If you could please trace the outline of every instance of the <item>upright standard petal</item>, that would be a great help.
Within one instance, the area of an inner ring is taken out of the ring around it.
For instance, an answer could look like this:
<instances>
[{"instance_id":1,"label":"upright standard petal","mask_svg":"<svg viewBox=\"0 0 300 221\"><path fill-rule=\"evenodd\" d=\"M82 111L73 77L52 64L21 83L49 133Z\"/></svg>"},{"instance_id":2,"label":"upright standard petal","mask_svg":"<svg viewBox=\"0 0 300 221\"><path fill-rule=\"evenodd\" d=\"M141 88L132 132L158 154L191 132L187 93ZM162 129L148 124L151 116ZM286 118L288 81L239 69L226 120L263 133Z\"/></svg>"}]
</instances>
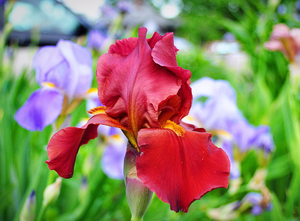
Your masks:
<instances>
[{"instance_id":1,"label":"upright standard petal","mask_svg":"<svg viewBox=\"0 0 300 221\"><path fill-rule=\"evenodd\" d=\"M69 41L60 40L57 45L57 46L68 64L69 69L69 73L67 85L65 85L64 89L69 98L78 97L83 97L91 86L93 74L92 67L92 57L90 52L85 48L79 45Z\"/></svg>"},{"instance_id":2,"label":"upright standard petal","mask_svg":"<svg viewBox=\"0 0 300 221\"><path fill-rule=\"evenodd\" d=\"M37 130L41 131L47 126L54 122L57 118L61 112L63 104L63 100L64 98L62 94L57 90L53 88L43 88L36 91L31 95L27 101L17 112L15 116L16 121L23 127L28 130L32 130L33 131Z\"/></svg>"},{"instance_id":3,"label":"upright standard petal","mask_svg":"<svg viewBox=\"0 0 300 221\"><path fill-rule=\"evenodd\" d=\"M52 69L58 66L64 61L64 57L63 56L57 48L58 47L52 46L45 46L41 48L40 48L34 56L33 61L33 68L35 69L37 82L40 84L43 82L49 82L56 83L52 81L49 81L49 79L53 79L52 74L48 74L54 70Z\"/></svg>"},{"instance_id":4,"label":"upright standard petal","mask_svg":"<svg viewBox=\"0 0 300 221\"><path fill-rule=\"evenodd\" d=\"M85 125L80 128L74 127L68 127L59 131L53 135L49 142L47 149L48 155L49 160L46 161L50 170L55 170L61 177L66 178L71 178L73 174L74 167L76 156L81 145L88 143L89 140L96 138L98 134L97 129L100 124L119 128L123 130L126 130L119 122L104 113L93 115Z\"/></svg>"},{"instance_id":5,"label":"upright standard petal","mask_svg":"<svg viewBox=\"0 0 300 221\"><path fill-rule=\"evenodd\" d=\"M36 71L37 80L40 85L44 82L50 82L54 84L58 88L71 100L75 97L83 97L91 86L92 78L93 77L92 70L92 58L90 52L85 48L70 41L60 40L56 46L46 46L41 48L35 55L33 61L33 66Z\"/></svg>"},{"instance_id":6,"label":"upright standard petal","mask_svg":"<svg viewBox=\"0 0 300 221\"><path fill-rule=\"evenodd\" d=\"M183 128L177 130L167 129L143 129L139 132L138 141L141 153L136 160L136 167L138 176L148 188L156 193L161 200L170 204L172 210L187 212L189 207L192 202L202 197L202 195L216 188L224 187L228 187L230 166L228 158L225 152L221 149L212 144L210 140L211 134L207 133L197 129L194 131L184 131Z\"/></svg>"},{"instance_id":7,"label":"upright standard petal","mask_svg":"<svg viewBox=\"0 0 300 221\"><path fill-rule=\"evenodd\" d=\"M170 96L177 94L181 86L181 80L173 73L169 70L155 63L152 58L151 53L151 48L147 43L145 27L139 30L139 38L130 38L119 41L110 48L109 53L103 55L99 58L97 70L97 74L99 99L107 108L107 114L114 118L119 119L123 126L130 128L136 137L137 132L146 122L152 127L159 127L158 118L159 104Z\"/></svg>"},{"instance_id":8,"label":"upright standard petal","mask_svg":"<svg viewBox=\"0 0 300 221\"><path fill-rule=\"evenodd\" d=\"M154 44L153 49L151 54L155 63L161 66L166 68L176 75L180 80L181 87L177 94L180 98L181 103L180 108L175 115L170 118L177 123L184 117L187 115L192 104L192 94L190 86L190 82L191 72L182 68L178 66L176 58L176 54L178 50L174 45L173 33L167 33L158 40L159 38L153 36L153 40L149 43L153 43L154 39L157 39L157 42Z\"/></svg>"}]
</instances>

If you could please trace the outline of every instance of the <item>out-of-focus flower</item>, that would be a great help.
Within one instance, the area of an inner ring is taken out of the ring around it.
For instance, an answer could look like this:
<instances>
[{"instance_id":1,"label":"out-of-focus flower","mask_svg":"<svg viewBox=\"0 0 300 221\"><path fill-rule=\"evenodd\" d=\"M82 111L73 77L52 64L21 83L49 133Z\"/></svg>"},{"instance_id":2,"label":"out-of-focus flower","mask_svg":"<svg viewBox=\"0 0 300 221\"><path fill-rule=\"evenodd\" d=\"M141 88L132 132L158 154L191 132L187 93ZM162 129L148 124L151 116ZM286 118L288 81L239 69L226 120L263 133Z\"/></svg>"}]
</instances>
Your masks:
<instances>
[{"instance_id":1,"label":"out-of-focus flower","mask_svg":"<svg viewBox=\"0 0 300 221\"><path fill-rule=\"evenodd\" d=\"M83 176L82 179L81 184L78 195L79 195L79 199L81 203L85 202L87 199L87 195L88 197L89 191L87 177Z\"/></svg>"},{"instance_id":2,"label":"out-of-focus flower","mask_svg":"<svg viewBox=\"0 0 300 221\"><path fill-rule=\"evenodd\" d=\"M109 37L101 32L102 31L94 30L90 30L87 36L87 47L90 48L100 51L101 50L107 46L110 41Z\"/></svg>"},{"instance_id":3,"label":"out-of-focus flower","mask_svg":"<svg viewBox=\"0 0 300 221\"><path fill-rule=\"evenodd\" d=\"M0 0L0 6L5 4L6 0Z\"/></svg>"},{"instance_id":4,"label":"out-of-focus flower","mask_svg":"<svg viewBox=\"0 0 300 221\"><path fill-rule=\"evenodd\" d=\"M24 128L30 130L42 130L48 125L56 121L59 115L66 116L84 99L91 85L92 77L92 60L90 52L85 48L69 41L61 40L54 46L46 46L41 48L35 55L33 61L33 66L36 72L36 79L41 88L35 91L21 108L17 112L15 116L16 121Z\"/></svg>"},{"instance_id":5,"label":"out-of-focus flower","mask_svg":"<svg viewBox=\"0 0 300 221\"><path fill-rule=\"evenodd\" d=\"M292 85L293 86L299 87L300 81L300 52L299 54L300 46L300 29L298 28L294 28L290 29L287 25L281 23L274 26L273 29L271 36L269 41L265 43L265 48L271 51L281 51L286 57L290 63L289 65L290 77Z\"/></svg>"},{"instance_id":6,"label":"out-of-focus flower","mask_svg":"<svg viewBox=\"0 0 300 221\"><path fill-rule=\"evenodd\" d=\"M101 164L102 164L102 168L105 174L109 177L115 179L123 179L123 172L125 152L126 152L127 140L123 133L122 133L121 129L102 125L98 126L98 134L100 138L101 146L105 147L103 154ZM87 103L87 110L89 110L103 105L98 98L98 94L97 90L91 90L88 96ZM83 123L76 126L81 126L85 124Z\"/></svg>"},{"instance_id":7,"label":"out-of-focus flower","mask_svg":"<svg viewBox=\"0 0 300 221\"><path fill-rule=\"evenodd\" d=\"M98 128L98 134L100 135L105 146L101 162L103 170L110 178L117 179L123 179L123 172L125 152L126 152L127 140L123 133L122 133L121 129L117 128L100 125Z\"/></svg>"},{"instance_id":8,"label":"out-of-focus flower","mask_svg":"<svg viewBox=\"0 0 300 221\"><path fill-rule=\"evenodd\" d=\"M60 193L62 178L60 177L58 177L54 183L47 186L45 190L44 189L43 198L43 206L46 207L51 204L55 202L58 197Z\"/></svg>"},{"instance_id":9,"label":"out-of-focus flower","mask_svg":"<svg viewBox=\"0 0 300 221\"><path fill-rule=\"evenodd\" d=\"M250 192L244 196L242 200L233 202L229 204L222 206L218 208L210 209L208 212L208 216L215 220L233 220L238 218L241 214L246 213L251 209L251 213L256 216L256 215L260 215L262 212L266 211L270 211L272 208L272 202L270 201L270 197L259 192Z\"/></svg>"},{"instance_id":10,"label":"out-of-focus flower","mask_svg":"<svg viewBox=\"0 0 300 221\"><path fill-rule=\"evenodd\" d=\"M104 4L104 5L100 7L100 9L102 13L104 18L110 21L116 18L117 16L118 18L119 13L117 9L117 8L114 7L110 4Z\"/></svg>"},{"instance_id":11,"label":"out-of-focus flower","mask_svg":"<svg viewBox=\"0 0 300 221\"><path fill-rule=\"evenodd\" d=\"M132 1L124 0L120 0L122 1L118 1L116 4L117 8L119 9L121 13L127 13L131 11L133 6L132 3Z\"/></svg>"},{"instance_id":12,"label":"out-of-focus flower","mask_svg":"<svg viewBox=\"0 0 300 221\"><path fill-rule=\"evenodd\" d=\"M228 221L232 220L236 220L239 216L240 215L238 211L236 210L238 207L240 202L236 201L235 202L222 206L218 208L209 209L207 212L208 217L209 217L214 220L221 220L225 221L228 220Z\"/></svg>"},{"instance_id":13,"label":"out-of-focus flower","mask_svg":"<svg viewBox=\"0 0 300 221\"><path fill-rule=\"evenodd\" d=\"M228 131L233 137L233 139L235 143L241 152L245 152L253 148L256 148L261 149L267 154L273 151L274 149L274 145L272 136L270 132L270 128L268 126L262 125L256 127L252 125L243 117L243 118L233 122L226 128Z\"/></svg>"},{"instance_id":14,"label":"out-of-focus flower","mask_svg":"<svg viewBox=\"0 0 300 221\"><path fill-rule=\"evenodd\" d=\"M200 124L199 126L205 127L209 131L218 129L222 129L227 128L228 124L238 119L242 116L236 104L236 96L235 92L228 82L224 80L215 80L209 77L205 77L192 83L191 85L193 97L193 104L189 115L198 120ZM201 99L205 101L201 103Z\"/></svg>"},{"instance_id":15,"label":"out-of-focus flower","mask_svg":"<svg viewBox=\"0 0 300 221\"><path fill-rule=\"evenodd\" d=\"M194 102L189 115L184 120L188 123L193 123L200 127L203 127L214 134L217 140L213 140L225 150L231 162L231 177L232 179L240 177L239 167L239 163L235 161L233 151L234 145L238 148L240 152L245 152L253 148L263 149L267 154L274 150L274 145L272 137L268 126L263 126L255 127L248 122L238 108L236 102L236 95L234 90L226 80L215 80L208 77L205 77L197 81L196 81L191 84Z\"/></svg>"},{"instance_id":16,"label":"out-of-focus flower","mask_svg":"<svg viewBox=\"0 0 300 221\"><path fill-rule=\"evenodd\" d=\"M35 191L32 191L30 195L26 200L25 205L24 205L20 214L20 221L34 221L35 219L36 206L36 202Z\"/></svg>"},{"instance_id":17,"label":"out-of-focus flower","mask_svg":"<svg viewBox=\"0 0 300 221\"><path fill-rule=\"evenodd\" d=\"M269 202L269 197L266 201L264 198L262 194L257 192L250 192L242 199L241 204L248 204L248 203L252 206L251 213L254 215L260 215L263 211L267 210L268 211L272 209L272 204L270 200Z\"/></svg>"},{"instance_id":18,"label":"out-of-focus flower","mask_svg":"<svg viewBox=\"0 0 300 221\"><path fill-rule=\"evenodd\" d=\"M300 46L300 29L296 28L291 29L286 25L282 23L281 23L274 26L273 29L271 36L269 41L264 44L265 48L271 51L281 51L286 57L290 62L294 62L296 58L296 56L299 52Z\"/></svg>"},{"instance_id":19,"label":"out-of-focus flower","mask_svg":"<svg viewBox=\"0 0 300 221\"><path fill-rule=\"evenodd\" d=\"M161 200L170 204L172 210L187 212L191 203L213 189L227 186L229 181L229 161L225 152L213 144L210 139L211 135L203 129L185 123L181 121L189 112L192 101L190 82L191 72L178 66L176 59L177 49L174 45L172 33L168 33L163 36L155 32L151 38L146 38L147 28L139 28L139 38L123 39L110 46L108 53L101 56L98 61L97 72L98 91L99 99L105 107L101 106L88 111L93 115L85 125L80 128L74 127L65 128L54 134L49 143L47 148L49 160L46 161L50 169L55 170L61 177L70 178L73 174L75 160L80 146L97 137L97 129L100 124L122 129L136 155L135 163L137 174L143 185L155 193Z\"/></svg>"}]
</instances>

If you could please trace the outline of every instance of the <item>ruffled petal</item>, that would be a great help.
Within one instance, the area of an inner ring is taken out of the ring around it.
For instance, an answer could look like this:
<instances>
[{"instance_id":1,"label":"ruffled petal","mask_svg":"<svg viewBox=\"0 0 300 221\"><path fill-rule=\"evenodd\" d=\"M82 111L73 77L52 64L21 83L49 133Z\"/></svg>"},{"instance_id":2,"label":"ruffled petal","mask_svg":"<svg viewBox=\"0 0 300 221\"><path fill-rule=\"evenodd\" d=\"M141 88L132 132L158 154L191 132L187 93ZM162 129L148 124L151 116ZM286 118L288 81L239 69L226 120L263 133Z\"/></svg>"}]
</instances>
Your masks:
<instances>
[{"instance_id":1,"label":"ruffled petal","mask_svg":"<svg viewBox=\"0 0 300 221\"><path fill-rule=\"evenodd\" d=\"M177 76L180 80L181 87L177 95L181 98L181 106L179 111L176 115L172 117L172 120L178 123L181 119L187 115L191 106L192 102L192 94L190 86L190 82L191 72L182 68L178 66L176 58L176 53L178 50L174 45L173 33L166 33L161 39L157 41L154 46L151 54L155 63L163 67L165 67Z\"/></svg>"},{"instance_id":2,"label":"ruffled petal","mask_svg":"<svg viewBox=\"0 0 300 221\"><path fill-rule=\"evenodd\" d=\"M153 127L158 127L158 107L160 102L172 95L176 95L181 86L181 80L167 69L154 63L151 54L151 49L147 43L146 36L146 29L142 27L139 31L138 43L136 38L130 38L125 40L119 41L110 49L110 53L105 54L100 57L98 62L97 73L99 99L107 108L107 114L115 118L121 118L120 122L127 127L133 130L135 136L139 128L141 128L145 123L149 123ZM137 45L129 55L127 51L131 51L134 45ZM125 51L120 50L123 46Z\"/></svg>"},{"instance_id":3,"label":"ruffled petal","mask_svg":"<svg viewBox=\"0 0 300 221\"><path fill-rule=\"evenodd\" d=\"M151 49L153 49L155 45L158 41L162 39L163 36L156 32L154 32L153 36L151 38L147 39L147 41Z\"/></svg>"},{"instance_id":4,"label":"ruffled petal","mask_svg":"<svg viewBox=\"0 0 300 221\"><path fill-rule=\"evenodd\" d=\"M15 116L15 120L23 127L28 130L34 131L37 130L41 131L47 126L54 122L57 118L61 112L63 104L64 97L60 92L53 88L43 88L34 92L29 98L26 102L17 112Z\"/></svg>"},{"instance_id":5,"label":"ruffled petal","mask_svg":"<svg viewBox=\"0 0 300 221\"><path fill-rule=\"evenodd\" d=\"M155 192L158 197L163 201L170 204L171 210L187 212L189 207L192 202L202 197L202 195L216 188L224 187L225 189L228 185L229 179L230 164L226 153L221 149L212 144L210 140L211 134L203 132L193 131L185 131L183 135L177 135L172 129L142 129L138 135L138 142L141 152L136 161L137 172L138 176L149 189Z\"/></svg>"},{"instance_id":6,"label":"ruffled petal","mask_svg":"<svg viewBox=\"0 0 300 221\"><path fill-rule=\"evenodd\" d=\"M157 42L154 47L152 53L153 58L156 63L162 66L173 67L179 66L178 65L176 59L176 53L173 38L173 33L168 33L162 37L162 39Z\"/></svg>"},{"instance_id":7,"label":"ruffled petal","mask_svg":"<svg viewBox=\"0 0 300 221\"><path fill-rule=\"evenodd\" d=\"M119 122L105 114L98 114L93 116L89 120L85 125L80 128L74 127L68 127L59 131L53 135L49 142L47 149L48 155L49 160L46 161L50 170L55 170L61 177L66 178L71 178L73 174L74 167L76 156L80 146L89 142L89 140L96 138L98 134L97 132L97 128L99 124L120 128L123 130L127 130Z\"/></svg>"},{"instance_id":8,"label":"ruffled petal","mask_svg":"<svg viewBox=\"0 0 300 221\"><path fill-rule=\"evenodd\" d=\"M118 40L113 44L109 47L108 53L111 54L118 54L124 56L128 56L137 46L138 42L138 38L131 37L131 38L126 39Z\"/></svg>"}]
</instances>

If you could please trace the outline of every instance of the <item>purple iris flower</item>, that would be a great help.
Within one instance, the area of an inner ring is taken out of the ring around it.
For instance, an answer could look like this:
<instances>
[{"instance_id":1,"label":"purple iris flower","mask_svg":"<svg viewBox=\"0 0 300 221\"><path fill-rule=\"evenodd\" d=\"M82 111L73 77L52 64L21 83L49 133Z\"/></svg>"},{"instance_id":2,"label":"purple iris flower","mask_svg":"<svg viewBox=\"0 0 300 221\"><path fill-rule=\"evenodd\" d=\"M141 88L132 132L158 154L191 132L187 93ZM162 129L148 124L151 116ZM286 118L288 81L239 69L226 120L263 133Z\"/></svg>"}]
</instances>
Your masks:
<instances>
[{"instance_id":1,"label":"purple iris flower","mask_svg":"<svg viewBox=\"0 0 300 221\"><path fill-rule=\"evenodd\" d=\"M240 171L238 163L234 160L233 149L233 143L231 141L225 140L222 144L222 148L226 153L227 154L230 161L230 178L233 179L239 178L241 174Z\"/></svg>"},{"instance_id":2,"label":"purple iris flower","mask_svg":"<svg viewBox=\"0 0 300 221\"><path fill-rule=\"evenodd\" d=\"M236 178L240 176L239 168L233 157L233 147L237 146L242 153L252 148L258 148L262 149L267 153L273 151L274 145L272 137L268 126L262 126L256 127L250 124L238 108L236 102L236 94L234 90L226 80L215 80L208 77L204 77L196 81L191 84L193 96L193 105L191 109L190 114L187 118L189 122L196 124L197 126L206 128L221 139L221 143L218 145L221 146L227 154L231 162L231 178Z\"/></svg>"},{"instance_id":3,"label":"purple iris flower","mask_svg":"<svg viewBox=\"0 0 300 221\"><path fill-rule=\"evenodd\" d=\"M105 174L109 177L115 179L123 179L123 171L125 154L126 152L127 140L123 133L122 133L121 129L105 126L101 125L100 127L99 125L98 131L100 136L104 137L105 143L105 149L103 153L101 164L102 164L102 168Z\"/></svg>"},{"instance_id":4,"label":"purple iris flower","mask_svg":"<svg viewBox=\"0 0 300 221\"><path fill-rule=\"evenodd\" d=\"M253 138L253 146L255 146L263 150L264 150L265 153L269 153L274 151L274 143L273 138L270 132L270 128L268 126L260 125L262 126L258 126L256 130L256 134Z\"/></svg>"},{"instance_id":5,"label":"purple iris flower","mask_svg":"<svg viewBox=\"0 0 300 221\"><path fill-rule=\"evenodd\" d=\"M103 15L103 17L109 20L112 20L119 16L119 13L117 9L111 5L109 4L104 4L104 5L100 7L100 9Z\"/></svg>"},{"instance_id":6,"label":"purple iris flower","mask_svg":"<svg viewBox=\"0 0 300 221\"><path fill-rule=\"evenodd\" d=\"M85 48L70 41L60 40L56 46L45 46L38 50L33 59L33 66L36 72L36 79L41 88L35 91L18 111L15 116L16 121L25 129L34 131L37 130L42 131L47 126L56 121L56 120L60 114L69 114L67 110L72 101L84 99L91 85L93 75L92 70L92 58L90 52Z\"/></svg>"},{"instance_id":7,"label":"purple iris flower","mask_svg":"<svg viewBox=\"0 0 300 221\"><path fill-rule=\"evenodd\" d=\"M192 115L200 121L202 125L208 130L223 129L227 128L227 125L236 120L240 118L242 115L238 108L236 104L236 96L235 92L228 82L224 80L214 80L208 77L204 77L197 81L196 81L191 84L193 97L193 105L191 111ZM205 98L206 100L202 102L198 100Z\"/></svg>"},{"instance_id":8,"label":"purple iris flower","mask_svg":"<svg viewBox=\"0 0 300 221\"><path fill-rule=\"evenodd\" d=\"M109 41L109 37L104 34L100 31L96 30L90 30L87 36L87 47L90 48L94 49L99 51L100 50L107 45L108 45Z\"/></svg>"},{"instance_id":9,"label":"purple iris flower","mask_svg":"<svg viewBox=\"0 0 300 221\"><path fill-rule=\"evenodd\" d=\"M234 90L226 80L216 80L206 77L191 84L194 102L194 105L191 112L195 118L199 120L203 126L209 130L223 130L231 134L234 142L241 151L246 151L253 147L261 148L268 152L272 151L274 148L272 137L269 130L269 127L263 126L256 127L250 124L238 108L236 102L236 95ZM207 101L199 102L199 98L205 97Z\"/></svg>"},{"instance_id":10,"label":"purple iris flower","mask_svg":"<svg viewBox=\"0 0 300 221\"><path fill-rule=\"evenodd\" d=\"M123 179L124 158L125 158L127 144L127 140L121 129L116 128L102 125L98 126L98 133L101 138L101 141L105 144L105 149L103 153L101 162L102 168L105 174L109 177L113 179ZM103 106L99 100L97 90L94 90L89 93L87 101L87 109L89 110L98 106Z\"/></svg>"},{"instance_id":11,"label":"purple iris flower","mask_svg":"<svg viewBox=\"0 0 300 221\"><path fill-rule=\"evenodd\" d=\"M121 12L122 13L127 13L131 11L133 6L132 3L132 1L124 0L120 0L122 1L118 1L116 5L117 7Z\"/></svg>"},{"instance_id":12,"label":"purple iris flower","mask_svg":"<svg viewBox=\"0 0 300 221\"><path fill-rule=\"evenodd\" d=\"M260 193L254 192L250 192L243 198L242 202L247 202L251 204L252 206L251 214L252 213L254 215L260 215L264 210L268 210L268 211L272 209L272 204L271 202L267 202L267 205L264 205L263 200L263 195Z\"/></svg>"},{"instance_id":13,"label":"purple iris flower","mask_svg":"<svg viewBox=\"0 0 300 221\"><path fill-rule=\"evenodd\" d=\"M228 130L230 132L234 138L236 144L240 150L240 151L245 152L249 150L254 147L264 150L265 153L269 153L273 151L274 150L274 146L273 139L270 132L270 128L267 126L263 125L256 127L248 123L248 121L244 118L241 119L232 123L233 124L229 125Z\"/></svg>"}]
</instances>

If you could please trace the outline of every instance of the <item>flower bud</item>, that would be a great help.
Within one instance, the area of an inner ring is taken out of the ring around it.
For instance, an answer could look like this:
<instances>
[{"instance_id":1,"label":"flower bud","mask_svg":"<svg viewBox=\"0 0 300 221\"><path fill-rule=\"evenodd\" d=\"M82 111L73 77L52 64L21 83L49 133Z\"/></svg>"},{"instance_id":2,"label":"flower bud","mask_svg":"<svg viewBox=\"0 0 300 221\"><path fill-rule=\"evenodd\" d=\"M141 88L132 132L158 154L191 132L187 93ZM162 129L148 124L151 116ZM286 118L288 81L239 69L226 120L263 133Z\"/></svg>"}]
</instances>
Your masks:
<instances>
[{"instance_id":1,"label":"flower bud","mask_svg":"<svg viewBox=\"0 0 300 221\"><path fill-rule=\"evenodd\" d=\"M126 179L126 195L127 199L131 212L132 216L132 220L142 220L143 217L151 200L153 193L153 192L148 189L137 176L137 174L136 167L133 167L128 173Z\"/></svg>"},{"instance_id":2,"label":"flower bud","mask_svg":"<svg viewBox=\"0 0 300 221\"><path fill-rule=\"evenodd\" d=\"M124 169L126 189L126 195L127 199L131 212L132 216L131 220L142 220L144 215L151 200L153 193L153 192L148 189L138 177L136 168L135 164L135 160L138 155L137 151L129 144L128 143L124 164Z\"/></svg>"},{"instance_id":3,"label":"flower bud","mask_svg":"<svg viewBox=\"0 0 300 221\"><path fill-rule=\"evenodd\" d=\"M79 201L81 202L85 202L87 199L88 193L89 191L87 177L85 176L82 177L81 185L79 191Z\"/></svg>"},{"instance_id":4,"label":"flower bud","mask_svg":"<svg viewBox=\"0 0 300 221\"><path fill-rule=\"evenodd\" d=\"M20 214L20 221L33 221L35 220L36 202L35 191L32 191L30 195L27 199L24 206L23 206L22 210Z\"/></svg>"},{"instance_id":5,"label":"flower bud","mask_svg":"<svg viewBox=\"0 0 300 221\"><path fill-rule=\"evenodd\" d=\"M54 183L46 187L45 191L44 189L43 202L43 206L46 207L52 203L54 203L58 197L60 193L60 191L62 179L61 177L58 177Z\"/></svg>"}]
</instances>

